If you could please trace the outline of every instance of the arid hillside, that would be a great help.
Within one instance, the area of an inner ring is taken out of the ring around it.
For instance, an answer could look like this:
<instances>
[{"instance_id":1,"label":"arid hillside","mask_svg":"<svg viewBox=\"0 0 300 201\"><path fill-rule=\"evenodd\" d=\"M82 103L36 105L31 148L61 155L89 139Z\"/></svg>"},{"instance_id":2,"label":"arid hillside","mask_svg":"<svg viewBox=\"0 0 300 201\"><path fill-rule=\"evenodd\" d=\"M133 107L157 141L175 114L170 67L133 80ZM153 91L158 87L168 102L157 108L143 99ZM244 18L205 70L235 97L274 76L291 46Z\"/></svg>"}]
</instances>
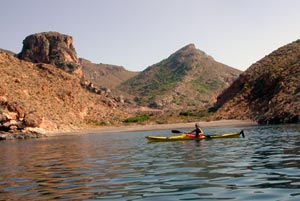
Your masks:
<instances>
[{"instance_id":1,"label":"arid hillside","mask_svg":"<svg viewBox=\"0 0 300 201\"><path fill-rule=\"evenodd\" d=\"M140 105L147 106L154 108L171 109L183 109L207 107L216 101L216 97L238 77L241 72L238 70L225 65L218 62L201 50L196 49L195 44L191 44L184 47L168 57L168 58L158 63L151 66L136 76L123 83L119 87L119 89L128 93L135 97L135 101Z\"/></svg>"},{"instance_id":2,"label":"arid hillside","mask_svg":"<svg viewBox=\"0 0 300 201\"><path fill-rule=\"evenodd\" d=\"M230 119L244 119L249 118L257 121L261 123L270 123L274 124L281 123L292 123L299 122L300 114L300 40L297 40L278 49L273 52L254 64L242 74L239 77L232 85L219 96L216 106L218 109L217 114L217 118Z\"/></svg>"},{"instance_id":3,"label":"arid hillside","mask_svg":"<svg viewBox=\"0 0 300 201\"><path fill-rule=\"evenodd\" d=\"M0 52L0 128L1 131L21 131L30 128L41 128L47 131L59 131L96 125L115 125L121 122L127 116L126 108L123 108L123 105L115 100L100 94L92 93L85 89L80 84L80 79L77 75L68 73L50 64L28 62L17 58L10 54L4 52Z\"/></svg>"}]
</instances>

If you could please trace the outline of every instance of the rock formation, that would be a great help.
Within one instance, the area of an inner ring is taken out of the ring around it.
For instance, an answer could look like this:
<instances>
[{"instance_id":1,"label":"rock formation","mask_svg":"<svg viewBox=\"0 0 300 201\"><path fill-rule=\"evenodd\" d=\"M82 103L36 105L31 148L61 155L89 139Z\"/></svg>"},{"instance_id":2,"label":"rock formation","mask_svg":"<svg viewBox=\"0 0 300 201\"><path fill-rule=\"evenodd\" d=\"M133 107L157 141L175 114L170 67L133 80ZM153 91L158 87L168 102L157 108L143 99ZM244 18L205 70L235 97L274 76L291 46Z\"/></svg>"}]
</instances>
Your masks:
<instances>
[{"instance_id":1,"label":"rock formation","mask_svg":"<svg viewBox=\"0 0 300 201\"><path fill-rule=\"evenodd\" d=\"M72 37L67 35L61 34L57 32L42 32L44 33L39 33L28 36L24 39L23 43L23 47L22 51L18 54L18 58L36 63L42 63L51 64L60 68L67 72L74 72L79 73L81 65L80 64L77 57L77 54L73 45L73 41Z\"/></svg>"},{"instance_id":2,"label":"rock formation","mask_svg":"<svg viewBox=\"0 0 300 201\"><path fill-rule=\"evenodd\" d=\"M31 138L35 138L43 136L43 130L38 128L42 122L42 118L37 115L33 114L26 113L25 109L16 102L8 102L7 94L4 89L0 87L0 140L7 139L17 138L18 139Z\"/></svg>"},{"instance_id":3,"label":"rock formation","mask_svg":"<svg viewBox=\"0 0 300 201\"><path fill-rule=\"evenodd\" d=\"M292 123L299 122L300 116L300 39L276 50L251 66L243 73L239 77L234 83L219 96L216 106L218 109L216 116L217 118L234 119L245 119L249 118L257 121L260 123L268 123L272 124L283 123Z\"/></svg>"}]
</instances>

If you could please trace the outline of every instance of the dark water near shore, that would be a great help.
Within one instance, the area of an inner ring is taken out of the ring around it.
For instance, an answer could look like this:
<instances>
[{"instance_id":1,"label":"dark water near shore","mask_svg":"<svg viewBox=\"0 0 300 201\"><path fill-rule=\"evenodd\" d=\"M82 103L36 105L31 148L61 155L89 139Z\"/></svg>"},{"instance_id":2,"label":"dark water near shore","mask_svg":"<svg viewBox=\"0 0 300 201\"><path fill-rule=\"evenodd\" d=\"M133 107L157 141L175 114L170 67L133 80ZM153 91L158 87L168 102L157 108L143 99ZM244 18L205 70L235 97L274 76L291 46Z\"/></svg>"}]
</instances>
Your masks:
<instances>
[{"instance_id":1,"label":"dark water near shore","mask_svg":"<svg viewBox=\"0 0 300 201\"><path fill-rule=\"evenodd\" d=\"M244 130L247 138L218 139L212 140L176 142L166 142L148 143L143 136L150 135L170 135L169 131L134 132L117 134L74 136L17 141L0 141L0 200L48 200L59 199L84 200L207 200L300 200L300 125L289 125L287 126L260 126L239 128L235 127L219 128L207 128L203 130L209 133L220 133Z\"/></svg>"}]
</instances>

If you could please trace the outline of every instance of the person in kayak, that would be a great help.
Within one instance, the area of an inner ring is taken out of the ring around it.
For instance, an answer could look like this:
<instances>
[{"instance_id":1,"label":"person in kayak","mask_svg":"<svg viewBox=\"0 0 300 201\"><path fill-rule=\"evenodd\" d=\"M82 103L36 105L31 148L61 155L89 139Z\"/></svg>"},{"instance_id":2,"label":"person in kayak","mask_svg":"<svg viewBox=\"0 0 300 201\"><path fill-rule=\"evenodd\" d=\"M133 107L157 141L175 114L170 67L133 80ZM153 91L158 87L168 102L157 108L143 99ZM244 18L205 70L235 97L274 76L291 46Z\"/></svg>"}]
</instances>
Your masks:
<instances>
[{"instance_id":1,"label":"person in kayak","mask_svg":"<svg viewBox=\"0 0 300 201\"><path fill-rule=\"evenodd\" d=\"M195 128L192 132L191 130L191 133L195 133L195 138L197 138L204 134L200 127L199 123L197 123L195 124Z\"/></svg>"}]
</instances>

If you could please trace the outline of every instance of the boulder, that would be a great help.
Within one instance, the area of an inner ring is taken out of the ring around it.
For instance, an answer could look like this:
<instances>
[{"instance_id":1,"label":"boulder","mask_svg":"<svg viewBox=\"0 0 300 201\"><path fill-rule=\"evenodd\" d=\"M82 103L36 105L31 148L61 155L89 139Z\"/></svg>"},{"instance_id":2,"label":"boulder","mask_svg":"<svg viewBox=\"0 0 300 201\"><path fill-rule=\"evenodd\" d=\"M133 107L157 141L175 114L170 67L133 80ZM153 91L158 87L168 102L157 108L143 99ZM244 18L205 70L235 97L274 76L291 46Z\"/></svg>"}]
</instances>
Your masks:
<instances>
[{"instance_id":1,"label":"boulder","mask_svg":"<svg viewBox=\"0 0 300 201\"><path fill-rule=\"evenodd\" d=\"M15 112L3 112L3 116L4 115L6 120L4 121L12 120L16 120L17 118L17 113Z\"/></svg>"},{"instance_id":2,"label":"boulder","mask_svg":"<svg viewBox=\"0 0 300 201\"><path fill-rule=\"evenodd\" d=\"M24 123L26 127L39 127L42 122L42 120L43 118L36 114L26 114L24 119Z\"/></svg>"},{"instance_id":3,"label":"boulder","mask_svg":"<svg viewBox=\"0 0 300 201\"><path fill-rule=\"evenodd\" d=\"M0 113L0 123L5 122L8 120L8 119L6 115L2 113Z\"/></svg>"},{"instance_id":4,"label":"boulder","mask_svg":"<svg viewBox=\"0 0 300 201\"><path fill-rule=\"evenodd\" d=\"M25 115L25 110L21 105L20 107L20 103L14 102L10 102L12 103L7 103L7 107L9 111L13 113L17 113L17 117L19 118L23 118ZM14 119L16 119L15 117Z\"/></svg>"}]
</instances>

